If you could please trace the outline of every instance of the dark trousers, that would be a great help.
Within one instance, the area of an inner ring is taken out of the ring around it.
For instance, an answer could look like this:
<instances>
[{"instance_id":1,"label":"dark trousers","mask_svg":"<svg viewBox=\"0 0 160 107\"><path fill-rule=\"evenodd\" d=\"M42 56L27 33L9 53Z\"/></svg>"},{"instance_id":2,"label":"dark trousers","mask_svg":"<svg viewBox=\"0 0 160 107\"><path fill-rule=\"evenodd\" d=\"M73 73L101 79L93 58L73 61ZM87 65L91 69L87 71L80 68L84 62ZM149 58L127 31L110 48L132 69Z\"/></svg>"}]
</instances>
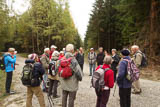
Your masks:
<instances>
[{"instance_id":1,"label":"dark trousers","mask_svg":"<svg viewBox=\"0 0 160 107\"><path fill-rule=\"evenodd\" d=\"M117 70L113 70L114 72L114 82L116 82L116 80Z\"/></svg>"},{"instance_id":2,"label":"dark trousers","mask_svg":"<svg viewBox=\"0 0 160 107\"><path fill-rule=\"evenodd\" d=\"M83 64L80 64L80 66L83 73Z\"/></svg>"},{"instance_id":3,"label":"dark trousers","mask_svg":"<svg viewBox=\"0 0 160 107\"><path fill-rule=\"evenodd\" d=\"M63 90L62 95L63 93L62 102L62 107L67 107L67 100L69 95L69 100L68 107L74 107L74 102L76 98L76 93L78 92L74 91L76 92L71 92Z\"/></svg>"},{"instance_id":4,"label":"dark trousers","mask_svg":"<svg viewBox=\"0 0 160 107\"><path fill-rule=\"evenodd\" d=\"M5 84L6 92L7 93L11 92L10 91L12 80L12 78L13 72L7 72L6 81L6 86Z\"/></svg>"},{"instance_id":5,"label":"dark trousers","mask_svg":"<svg viewBox=\"0 0 160 107\"><path fill-rule=\"evenodd\" d=\"M120 104L120 107L131 107L131 88L119 88Z\"/></svg>"},{"instance_id":6,"label":"dark trousers","mask_svg":"<svg viewBox=\"0 0 160 107\"><path fill-rule=\"evenodd\" d=\"M98 92L96 89L97 100L96 107L106 107L107 104L109 99L110 94L110 90L106 90Z\"/></svg>"},{"instance_id":7,"label":"dark trousers","mask_svg":"<svg viewBox=\"0 0 160 107\"><path fill-rule=\"evenodd\" d=\"M51 95L53 91L53 97L56 97L57 96L57 92L58 82L60 81L56 80L48 79L50 80L49 85L49 95Z\"/></svg>"}]
</instances>

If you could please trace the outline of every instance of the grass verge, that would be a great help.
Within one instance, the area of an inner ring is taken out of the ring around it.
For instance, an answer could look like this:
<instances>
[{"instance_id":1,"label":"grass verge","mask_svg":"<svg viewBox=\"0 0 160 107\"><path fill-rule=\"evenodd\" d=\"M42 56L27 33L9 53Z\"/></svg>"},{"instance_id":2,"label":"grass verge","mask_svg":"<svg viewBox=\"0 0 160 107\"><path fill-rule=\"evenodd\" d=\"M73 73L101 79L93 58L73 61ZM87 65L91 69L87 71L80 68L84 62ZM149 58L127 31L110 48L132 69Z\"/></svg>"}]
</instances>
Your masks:
<instances>
[{"instance_id":1,"label":"grass verge","mask_svg":"<svg viewBox=\"0 0 160 107\"><path fill-rule=\"evenodd\" d=\"M5 71L0 70L0 105L3 105L1 103L4 98L6 97L5 94L5 85L6 75Z\"/></svg>"},{"instance_id":2,"label":"grass verge","mask_svg":"<svg viewBox=\"0 0 160 107\"><path fill-rule=\"evenodd\" d=\"M17 54L20 55L22 57L27 58L28 57L28 53L21 53Z\"/></svg>"}]
</instances>

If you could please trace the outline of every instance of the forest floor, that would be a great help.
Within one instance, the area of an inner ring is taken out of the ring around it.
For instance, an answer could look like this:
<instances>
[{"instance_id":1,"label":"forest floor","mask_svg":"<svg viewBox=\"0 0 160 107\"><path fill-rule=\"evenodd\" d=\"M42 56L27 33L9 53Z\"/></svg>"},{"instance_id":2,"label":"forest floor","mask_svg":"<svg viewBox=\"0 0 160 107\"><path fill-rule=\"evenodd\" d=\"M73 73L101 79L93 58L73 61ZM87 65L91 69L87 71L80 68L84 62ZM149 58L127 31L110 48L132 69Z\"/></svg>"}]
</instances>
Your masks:
<instances>
[{"instance_id":1,"label":"forest floor","mask_svg":"<svg viewBox=\"0 0 160 107\"><path fill-rule=\"evenodd\" d=\"M142 79L140 80L141 84L142 92L140 95L132 95L132 101L131 99L132 105L132 107L160 107L160 102L159 104L160 98L160 82L150 80ZM21 73L24 63L25 58L18 56L17 59L17 63L20 64L20 65L16 67L16 71L14 73L13 83L14 85L14 89L17 93L13 95L11 95L5 98L0 104L1 104L0 107L25 107L26 97L26 87L22 85L21 80L20 82ZM91 78L89 75L89 68L87 63L85 63L84 68L84 75L83 80L84 81L80 82L79 88L75 102L75 107L95 107L96 101L96 96L93 88L90 88L90 82ZM108 103L108 107L120 107L119 104L118 85L116 89L115 98L113 95L114 89L111 90L110 98ZM54 100L55 105L53 106L56 107L61 107L61 97ZM36 97L34 95L33 102L33 107L39 107L38 101ZM46 107L49 107L46 93L44 93L46 103ZM59 84L58 90L58 94L61 96L61 90L60 86ZM143 70L143 72L145 71L147 72L146 70ZM153 75L148 76L149 77Z\"/></svg>"}]
</instances>

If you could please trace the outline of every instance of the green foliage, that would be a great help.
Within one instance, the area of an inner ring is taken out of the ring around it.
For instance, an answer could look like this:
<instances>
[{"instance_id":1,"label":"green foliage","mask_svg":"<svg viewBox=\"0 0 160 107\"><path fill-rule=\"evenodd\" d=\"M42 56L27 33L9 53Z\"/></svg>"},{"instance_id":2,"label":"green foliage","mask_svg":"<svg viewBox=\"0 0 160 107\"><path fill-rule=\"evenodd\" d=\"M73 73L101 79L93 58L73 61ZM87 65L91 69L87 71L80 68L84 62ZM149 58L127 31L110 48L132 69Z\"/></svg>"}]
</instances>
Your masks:
<instances>
[{"instance_id":1,"label":"green foliage","mask_svg":"<svg viewBox=\"0 0 160 107\"><path fill-rule=\"evenodd\" d=\"M53 44L58 46L59 49L61 49L67 45L65 44L72 43L76 45L80 45L83 43L77 43L75 42L80 42L82 41L76 29L72 18L70 14L68 2L59 0L60 1L52 0L31 0L30 2L31 6L26 12L21 15L9 16L9 12L7 12L7 9L3 10L3 16L0 16L0 22L4 23L2 27L0 26L0 37L4 40L5 40L1 46L6 48L5 49L9 47L14 47L20 52L28 52L26 53L33 52L41 53L44 51L42 51L45 47L49 47ZM1 37L1 32L3 32L3 34ZM6 40L3 38L8 37ZM80 46L75 46L78 47Z\"/></svg>"}]
</instances>

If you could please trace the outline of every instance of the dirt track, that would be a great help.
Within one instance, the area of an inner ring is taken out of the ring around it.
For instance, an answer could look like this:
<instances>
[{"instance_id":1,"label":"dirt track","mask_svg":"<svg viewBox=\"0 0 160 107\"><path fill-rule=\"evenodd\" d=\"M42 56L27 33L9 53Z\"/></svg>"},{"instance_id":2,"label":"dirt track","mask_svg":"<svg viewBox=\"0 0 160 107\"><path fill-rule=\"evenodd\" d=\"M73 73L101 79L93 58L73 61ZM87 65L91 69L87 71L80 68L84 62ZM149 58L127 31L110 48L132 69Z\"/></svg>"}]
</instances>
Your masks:
<instances>
[{"instance_id":1,"label":"dirt track","mask_svg":"<svg viewBox=\"0 0 160 107\"><path fill-rule=\"evenodd\" d=\"M160 98L160 82L151 81L147 80L141 80L141 86L143 91L141 95L132 95L132 107L160 107L160 102L159 104ZM21 84L20 77L23 65L24 65L24 61L25 59L21 57L18 57L17 59L17 63L21 64L20 65L16 67L16 71L14 73L14 77L13 81L14 85L14 90L18 93L10 96L5 99L3 103L4 105L4 107L25 107L26 97L26 87ZM75 107L95 107L96 100L96 96L93 88L90 88L90 81L91 77L87 76L89 75L89 71L88 64L85 64L84 69L84 73L85 75L82 82L81 81L80 85L76 99L75 103ZM118 88L117 86L115 97L113 97L113 91L114 89L111 90L110 101L109 99L108 107L119 107L119 99L118 92ZM61 107L61 98L54 100L55 106L53 107ZM36 97L34 97L33 100L33 106L35 107L39 107L39 105ZM44 94L45 96L46 106L49 107L48 105L48 101L45 92ZM59 85L59 95L61 95L61 90Z\"/></svg>"}]
</instances>

